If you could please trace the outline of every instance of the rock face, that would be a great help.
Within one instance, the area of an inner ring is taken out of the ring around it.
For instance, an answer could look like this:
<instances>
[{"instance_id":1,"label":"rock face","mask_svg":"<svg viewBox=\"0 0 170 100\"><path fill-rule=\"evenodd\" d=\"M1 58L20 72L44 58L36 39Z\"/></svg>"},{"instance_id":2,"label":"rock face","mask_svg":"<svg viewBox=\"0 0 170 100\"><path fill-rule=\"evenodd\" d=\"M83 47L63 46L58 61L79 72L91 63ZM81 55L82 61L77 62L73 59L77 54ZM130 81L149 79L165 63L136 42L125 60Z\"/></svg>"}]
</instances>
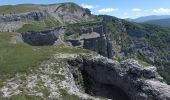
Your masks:
<instances>
[{"instance_id":1,"label":"rock face","mask_svg":"<svg viewBox=\"0 0 170 100\"><path fill-rule=\"evenodd\" d=\"M110 40L109 41L109 37L107 37L107 34L104 26L103 25L99 26L92 28L92 30L89 30L92 32L89 34L93 34L93 32L95 32L99 34L101 36L94 38L90 36L88 37L90 38L84 38L84 41L83 48L91 50L96 52L104 56L109 58L113 58L113 53L112 44Z\"/></svg>"},{"instance_id":2,"label":"rock face","mask_svg":"<svg viewBox=\"0 0 170 100\"><path fill-rule=\"evenodd\" d=\"M60 4L48 5L41 7L52 16L58 20L59 22L64 23L74 23L78 22L87 21L88 19L91 15L91 14L90 10L86 9L83 8L73 3L62 3Z\"/></svg>"},{"instance_id":3,"label":"rock face","mask_svg":"<svg viewBox=\"0 0 170 100\"><path fill-rule=\"evenodd\" d=\"M23 33L21 34L24 42L29 44L32 45L36 46L49 45L53 45L55 42L56 41L59 39L59 35L62 34L63 34L64 30L62 27L60 27L50 30L38 32L31 32Z\"/></svg>"},{"instance_id":4,"label":"rock face","mask_svg":"<svg viewBox=\"0 0 170 100\"><path fill-rule=\"evenodd\" d=\"M62 35L65 34L65 42L67 43L69 42L73 46L86 49L97 52L97 53L101 54L101 55L109 58L113 58L113 54L114 52L112 46L112 42L107 35L106 28L105 30L104 24L98 23L100 24L94 25L96 26L89 27L81 26L80 28L80 32L77 34L80 35L76 38L74 37L75 35L75 31L69 32L70 28L66 27L63 26L52 29L46 31L36 32L30 32L22 33L23 41L31 45L35 45L39 46L44 45L53 45L57 40L61 34ZM63 39L62 41L64 41Z\"/></svg>"},{"instance_id":5,"label":"rock face","mask_svg":"<svg viewBox=\"0 0 170 100\"><path fill-rule=\"evenodd\" d=\"M10 14L4 15L0 15L0 31L5 32L13 32L22 27L26 21L39 21L47 18L47 14L43 13L45 12L36 11L34 12L29 12L17 14Z\"/></svg>"},{"instance_id":6,"label":"rock face","mask_svg":"<svg viewBox=\"0 0 170 100\"><path fill-rule=\"evenodd\" d=\"M105 36L100 36L102 37L94 38L84 39L84 41L83 48L94 51L104 56L109 58L113 58L113 55L112 46L111 42L107 40Z\"/></svg>"},{"instance_id":7,"label":"rock face","mask_svg":"<svg viewBox=\"0 0 170 100\"><path fill-rule=\"evenodd\" d=\"M30 20L37 20L35 21L41 20L47 18L47 15L46 14L42 12L37 12L39 11L35 12L37 11L33 12L29 12L18 14L14 14L0 15L0 23L5 22L21 21Z\"/></svg>"},{"instance_id":8,"label":"rock face","mask_svg":"<svg viewBox=\"0 0 170 100\"><path fill-rule=\"evenodd\" d=\"M119 64L119 63L109 59L102 57L80 57L78 58L73 60L73 59L69 60L70 68L71 72L73 73L73 77L75 78L76 83L80 90L93 96L101 96L114 100L170 100L170 95L169 97L170 91L170 86L163 82L159 81L160 77L157 72L156 68L153 66L149 66L147 67L138 63L139 62L132 59L131 59L124 61Z\"/></svg>"},{"instance_id":9,"label":"rock face","mask_svg":"<svg viewBox=\"0 0 170 100\"><path fill-rule=\"evenodd\" d=\"M113 54L114 52L112 46L112 40L111 42L109 36L108 38L108 33L106 32L106 28L104 24L105 23L96 23L95 25L89 26L79 26L79 30L78 37L75 38L75 34L74 32L76 31L70 32L67 33L67 30L66 33L68 38L67 40L66 38L66 41L71 42L72 45L78 47L86 49L97 52L97 53L102 55L103 56L110 58L113 58Z\"/></svg>"}]
</instances>

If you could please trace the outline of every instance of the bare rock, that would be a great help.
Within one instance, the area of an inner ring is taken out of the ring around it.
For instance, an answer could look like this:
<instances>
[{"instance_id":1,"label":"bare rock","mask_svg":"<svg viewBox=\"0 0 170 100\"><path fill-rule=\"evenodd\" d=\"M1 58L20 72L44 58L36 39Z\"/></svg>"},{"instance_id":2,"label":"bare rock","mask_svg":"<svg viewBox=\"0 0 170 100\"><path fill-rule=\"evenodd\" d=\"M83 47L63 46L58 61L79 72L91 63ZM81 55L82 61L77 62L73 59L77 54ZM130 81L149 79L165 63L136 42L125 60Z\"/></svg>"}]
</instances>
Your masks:
<instances>
[{"instance_id":1,"label":"bare rock","mask_svg":"<svg viewBox=\"0 0 170 100\"><path fill-rule=\"evenodd\" d=\"M161 82L156 78L160 77L158 73L157 72L156 67L152 66L147 66L147 67L138 63L138 61L132 59L126 60L119 64L119 63L110 59L108 59L104 57L99 56L95 57L91 57L83 56L82 58L80 57L76 59L78 60L70 60L67 62L71 65L70 69L73 74L74 77L77 85L81 90L93 96L101 96L114 100L169 100L170 98L169 99L170 86L163 82Z\"/></svg>"}]
</instances>

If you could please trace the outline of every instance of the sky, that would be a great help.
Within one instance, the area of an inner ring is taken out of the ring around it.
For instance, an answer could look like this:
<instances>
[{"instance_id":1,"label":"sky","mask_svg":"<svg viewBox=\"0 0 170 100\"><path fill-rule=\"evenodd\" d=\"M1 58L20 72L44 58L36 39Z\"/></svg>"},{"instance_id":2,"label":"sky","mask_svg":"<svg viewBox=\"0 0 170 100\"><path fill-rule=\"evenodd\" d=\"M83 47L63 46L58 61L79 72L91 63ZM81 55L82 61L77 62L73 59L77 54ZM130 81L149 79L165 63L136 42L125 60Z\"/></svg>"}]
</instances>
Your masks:
<instances>
[{"instance_id":1,"label":"sky","mask_svg":"<svg viewBox=\"0 0 170 100\"><path fill-rule=\"evenodd\" d=\"M85 8L89 8L93 14L99 15L100 14L104 14L114 16L121 18L135 18L143 16L154 15L170 15L170 0L0 0L0 5L12 5L26 3L43 4L49 4L67 2L72 2L76 3L81 6Z\"/></svg>"}]
</instances>

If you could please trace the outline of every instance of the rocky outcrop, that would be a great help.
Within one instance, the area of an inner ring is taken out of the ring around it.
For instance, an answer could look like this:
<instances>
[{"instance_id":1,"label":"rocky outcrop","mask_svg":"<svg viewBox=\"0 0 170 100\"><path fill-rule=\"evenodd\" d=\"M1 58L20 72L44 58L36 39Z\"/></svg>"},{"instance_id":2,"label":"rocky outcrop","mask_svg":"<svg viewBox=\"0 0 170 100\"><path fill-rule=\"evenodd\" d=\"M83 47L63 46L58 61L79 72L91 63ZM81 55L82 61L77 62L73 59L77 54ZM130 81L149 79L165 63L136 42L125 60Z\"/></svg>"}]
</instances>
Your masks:
<instances>
[{"instance_id":1,"label":"rocky outcrop","mask_svg":"<svg viewBox=\"0 0 170 100\"><path fill-rule=\"evenodd\" d=\"M33 12L29 12L17 14L12 14L0 15L0 23L5 22L22 21L31 20L37 20L35 21L41 20L47 18L47 15L45 13L37 11Z\"/></svg>"},{"instance_id":2,"label":"rocky outcrop","mask_svg":"<svg viewBox=\"0 0 170 100\"><path fill-rule=\"evenodd\" d=\"M94 19L89 19L91 15L91 13L89 9L85 9L81 7L76 4L72 3L62 3L58 4L50 5L43 6L43 9L47 12L52 16L58 20L60 22L64 24L67 23L75 23L89 20L93 20Z\"/></svg>"},{"instance_id":3,"label":"rocky outcrop","mask_svg":"<svg viewBox=\"0 0 170 100\"><path fill-rule=\"evenodd\" d=\"M24 42L29 44L31 45L35 45L39 46L44 45L53 45L54 43L59 44L57 43L58 38L62 35L64 35L65 41L65 42L69 44L71 43L71 45L80 48L82 48L97 52L97 53L109 58L113 58L114 51L113 50L112 46L112 42L107 35L105 27L101 23L97 23L97 25L90 27L80 26L80 30L79 33L73 33L77 31L73 31L69 33L70 28L66 27L63 26L59 27L44 31L36 32L30 32L22 33L22 35ZM78 34L77 38L75 38L75 35ZM64 41L64 40L60 38L60 41ZM65 44L64 42L63 44Z\"/></svg>"},{"instance_id":4,"label":"rocky outcrop","mask_svg":"<svg viewBox=\"0 0 170 100\"><path fill-rule=\"evenodd\" d=\"M94 38L84 39L84 41L83 48L94 51L104 56L109 58L113 58L113 52L112 45L111 41L108 41L105 36L100 36L102 37Z\"/></svg>"},{"instance_id":5,"label":"rocky outcrop","mask_svg":"<svg viewBox=\"0 0 170 100\"><path fill-rule=\"evenodd\" d=\"M47 18L47 14L43 12L37 11L33 11L35 12L29 12L17 14L12 14L0 15L0 31L5 32L13 32L20 28L26 23L30 21L39 21Z\"/></svg>"},{"instance_id":6,"label":"rocky outcrop","mask_svg":"<svg viewBox=\"0 0 170 100\"><path fill-rule=\"evenodd\" d=\"M74 32L78 32L77 31L73 31L69 33L69 32L65 34L68 34L67 37L66 41L69 42L71 42L72 45L78 47L86 49L97 52L97 53L102 55L103 56L110 58L113 58L113 54L114 52L112 46L112 42L108 36L108 33L106 32L106 28L104 24L105 23L96 23L95 25L89 26L85 26L83 25L79 26L79 31L78 31L79 33L75 33L77 34L79 35L77 36L79 37L75 38L75 34Z\"/></svg>"},{"instance_id":7,"label":"rocky outcrop","mask_svg":"<svg viewBox=\"0 0 170 100\"><path fill-rule=\"evenodd\" d=\"M76 83L80 90L93 96L101 96L114 100L169 100L170 98L169 93L170 95L170 86L163 82L161 82L161 78L157 72L156 67L152 66L146 66L141 64L140 65L138 61L131 59L123 61L119 64L118 62L99 56L95 57L91 57L83 56L84 57L79 57L75 59L72 59L68 61L70 65L70 69L75 79Z\"/></svg>"},{"instance_id":8,"label":"rocky outcrop","mask_svg":"<svg viewBox=\"0 0 170 100\"><path fill-rule=\"evenodd\" d=\"M59 27L57 28L45 31L35 32L31 32L23 33L21 34L24 42L34 46L51 45L53 45L55 42L56 41L59 39L59 35L62 34L63 34L64 30L62 27Z\"/></svg>"}]
</instances>

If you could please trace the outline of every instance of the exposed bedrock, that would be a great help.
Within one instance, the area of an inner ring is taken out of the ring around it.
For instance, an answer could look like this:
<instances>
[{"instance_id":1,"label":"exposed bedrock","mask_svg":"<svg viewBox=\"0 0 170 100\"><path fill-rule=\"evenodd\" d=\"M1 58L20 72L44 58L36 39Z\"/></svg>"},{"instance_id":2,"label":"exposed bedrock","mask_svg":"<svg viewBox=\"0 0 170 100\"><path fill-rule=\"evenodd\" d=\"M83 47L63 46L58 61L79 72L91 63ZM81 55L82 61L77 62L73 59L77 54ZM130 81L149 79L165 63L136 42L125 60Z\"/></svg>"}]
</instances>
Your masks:
<instances>
[{"instance_id":1,"label":"exposed bedrock","mask_svg":"<svg viewBox=\"0 0 170 100\"><path fill-rule=\"evenodd\" d=\"M47 18L47 15L43 12L37 11L33 11L35 12L29 12L18 14L12 14L0 15L0 23L5 22L22 21L31 20L37 20L35 21L41 20Z\"/></svg>"},{"instance_id":2,"label":"exposed bedrock","mask_svg":"<svg viewBox=\"0 0 170 100\"><path fill-rule=\"evenodd\" d=\"M22 35L24 42L29 44L32 45L37 45L35 46L44 45L53 45L56 41L57 43L58 38L62 35L66 36L65 37L63 37L68 39L65 39L65 42L69 43L73 46L86 49L97 52L97 53L101 55L109 58L113 58L113 53L114 53L112 45L112 40L111 42L107 35L107 34L103 25L97 25L90 28L88 27L83 27L83 25L80 29L79 35L77 38L73 38L75 37L73 35L77 34L73 32L74 33L65 34L63 33L67 33L65 26L64 28L63 26L52 29L46 31L34 32L30 32L22 33ZM62 41L64 41L63 38L62 38L59 39Z\"/></svg>"},{"instance_id":3,"label":"exposed bedrock","mask_svg":"<svg viewBox=\"0 0 170 100\"><path fill-rule=\"evenodd\" d=\"M21 34L24 42L34 46L50 45L52 45L59 39L59 35L63 33L64 31L64 29L62 28L56 28L54 29L53 29L45 31L35 32L31 32L23 33Z\"/></svg>"},{"instance_id":4,"label":"exposed bedrock","mask_svg":"<svg viewBox=\"0 0 170 100\"><path fill-rule=\"evenodd\" d=\"M112 45L111 41L109 41L105 38L107 37L101 36L103 37L85 39L84 40L83 48L97 52L99 54L100 54L105 57L112 58L113 58L113 54Z\"/></svg>"},{"instance_id":5,"label":"exposed bedrock","mask_svg":"<svg viewBox=\"0 0 170 100\"><path fill-rule=\"evenodd\" d=\"M163 82L159 81L161 79L157 72L156 68L153 66L149 66L147 67L138 63L138 61L131 59L124 61L123 62L119 64L119 63L101 56L97 57L86 57L82 56L84 57L79 57L75 59L71 59L67 62L70 64L70 69L72 73L77 85L81 91L89 94L93 96L99 96L104 97L115 100L170 100L170 86Z\"/></svg>"},{"instance_id":6,"label":"exposed bedrock","mask_svg":"<svg viewBox=\"0 0 170 100\"><path fill-rule=\"evenodd\" d=\"M10 14L0 15L0 32L13 32L19 29L25 24L28 22L34 21L38 21L43 20L47 18L47 14L41 11L35 11L31 12L27 12L18 14Z\"/></svg>"},{"instance_id":7,"label":"exposed bedrock","mask_svg":"<svg viewBox=\"0 0 170 100\"><path fill-rule=\"evenodd\" d=\"M74 32L67 33L68 35L68 39L66 41L70 42L72 45L78 47L86 49L97 52L99 54L105 57L112 58L113 58L114 51L113 50L112 46L112 42L109 38L105 28L106 28L104 24L105 23L96 23L96 25L92 26L88 27L90 26L80 26L79 30L79 34L77 35L79 35L76 39L75 36L76 33Z\"/></svg>"}]
</instances>

